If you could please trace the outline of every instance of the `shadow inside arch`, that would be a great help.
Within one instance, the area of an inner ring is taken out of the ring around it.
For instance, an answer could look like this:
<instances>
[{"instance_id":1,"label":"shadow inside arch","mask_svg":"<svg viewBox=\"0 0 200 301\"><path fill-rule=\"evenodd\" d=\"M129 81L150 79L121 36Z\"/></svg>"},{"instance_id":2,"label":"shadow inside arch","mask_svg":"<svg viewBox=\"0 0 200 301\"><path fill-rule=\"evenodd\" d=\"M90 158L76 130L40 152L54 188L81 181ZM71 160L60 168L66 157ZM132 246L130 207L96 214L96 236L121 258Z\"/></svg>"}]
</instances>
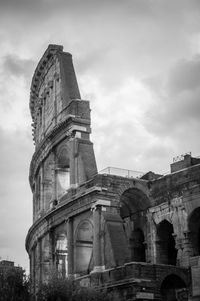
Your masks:
<instances>
[{"instance_id":1,"label":"shadow inside arch","mask_svg":"<svg viewBox=\"0 0 200 301\"><path fill-rule=\"evenodd\" d=\"M180 276L173 274L169 275L163 280L163 281L161 285L161 291L162 301L184 301L188 300L188 296L187 287L185 282Z\"/></svg>"}]
</instances>

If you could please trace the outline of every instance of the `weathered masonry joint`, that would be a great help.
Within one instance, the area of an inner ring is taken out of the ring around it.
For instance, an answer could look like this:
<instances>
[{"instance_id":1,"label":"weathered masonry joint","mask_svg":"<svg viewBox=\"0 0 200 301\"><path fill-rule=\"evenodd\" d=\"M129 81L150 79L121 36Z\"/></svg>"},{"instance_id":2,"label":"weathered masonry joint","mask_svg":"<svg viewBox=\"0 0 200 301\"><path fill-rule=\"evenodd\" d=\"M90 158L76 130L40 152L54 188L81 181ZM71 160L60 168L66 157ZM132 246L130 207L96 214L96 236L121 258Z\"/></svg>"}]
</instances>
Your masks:
<instances>
[{"instance_id":1,"label":"weathered masonry joint","mask_svg":"<svg viewBox=\"0 0 200 301\"><path fill-rule=\"evenodd\" d=\"M110 290L116 289L129 300L162 300L166 301L183 300L200 300L200 159L187 154L171 163L171 173L164 176L149 172L143 175L110 168L102 173L98 173L92 144L90 140L91 126L89 102L81 99L71 54L64 52L62 46L50 45L39 62L32 79L30 99L30 108L32 119L32 129L35 149L30 166L29 180L33 195L33 222L26 239L26 248L30 258L30 269L32 284L32 292L36 292L40 283L48 281L51 271L56 269L60 276L72 277L85 286L104 287Z\"/></svg>"}]
</instances>

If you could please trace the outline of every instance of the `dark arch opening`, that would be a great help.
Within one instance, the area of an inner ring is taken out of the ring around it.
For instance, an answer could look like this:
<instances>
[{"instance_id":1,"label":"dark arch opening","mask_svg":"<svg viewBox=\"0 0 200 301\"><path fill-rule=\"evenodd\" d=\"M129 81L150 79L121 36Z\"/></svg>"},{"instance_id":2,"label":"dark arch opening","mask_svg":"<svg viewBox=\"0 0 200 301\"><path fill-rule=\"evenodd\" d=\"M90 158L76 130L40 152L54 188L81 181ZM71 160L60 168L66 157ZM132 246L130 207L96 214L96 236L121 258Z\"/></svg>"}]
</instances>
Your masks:
<instances>
[{"instance_id":1,"label":"dark arch opening","mask_svg":"<svg viewBox=\"0 0 200 301\"><path fill-rule=\"evenodd\" d=\"M122 218L124 218L136 215L137 213L141 213L147 209L150 205L150 202L148 198L143 191L136 188L131 188L124 191L120 198L120 214Z\"/></svg>"},{"instance_id":2,"label":"dark arch opening","mask_svg":"<svg viewBox=\"0 0 200 301\"><path fill-rule=\"evenodd\" d=\"M185 301L189 299L187 299L187 295L186 284L179 276L172 274L171 275L167 276L162 283L161 288L161 292L162 300L165 301Z\"/></svg>"},{"instance_id":3,"label":"dark arch opening","mask_svg":"<svg viewBox=\"0 0 200 301\"><path fill-rule=\"evenodd\" d=\"M120 201L120 214L124 222L124 231L125 229L127 239L129 243L130 253L131 261L144 262L146 261L145 236L146 224L146 217L145 210L150 206L150 202L148 198L143 191L135 188L130 188L124 192L121 196Z\"/></svg>"},{"instance_id":4,"label":"dark arch opening","mask_svg":"<svg viewBox=\"0 0 200 301\"><path fill-rule=\"evenodd\" d=\"M199 256L200 254L200 207L198 208L196 208L192 213L189 219L188 226L189 224L190 237L189 235L193 251L193 256Z\"/></svg>"},{"instance_id":5,"label":"dark arch opening","mask_svg":"<svg viewBox=\"0 0 200 301\"><path fill-rule=\"evenodd\" d=\"M157 259L158 263L174 265L176 265L177 254L177 250L175 247L175 240L173 234L173 226L171 223L166 220L164 220L158 225L157 232Z\"/></svg>"}]
</instances>

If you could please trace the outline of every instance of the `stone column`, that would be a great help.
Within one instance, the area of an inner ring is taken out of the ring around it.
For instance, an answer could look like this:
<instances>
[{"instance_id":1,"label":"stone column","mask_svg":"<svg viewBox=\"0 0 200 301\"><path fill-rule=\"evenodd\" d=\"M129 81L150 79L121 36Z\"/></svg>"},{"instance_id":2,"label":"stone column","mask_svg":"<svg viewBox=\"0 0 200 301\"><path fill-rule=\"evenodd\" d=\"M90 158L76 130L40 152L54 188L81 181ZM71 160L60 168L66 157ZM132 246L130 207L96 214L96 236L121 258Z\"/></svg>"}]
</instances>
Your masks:
<instances>
[{"instance_id":1,"label":"stone column","mask_svg":"<svg viewBox=\"0 0 200 301\"><path fill-rule=\"evenodd\" d=\"M155 223L153 220L152 214L150 211L147 216L148 217L149 231L147 239L148 251L147 257L147 261L153 263L151 264L156 264L157 262L157 231Z\"/></svg>"},{"instance_id":2,"label":"stone column","mask_svg":"<svg viewBox=\"0 0 200 301\"><path fill-rule=\"evenodd\" d=\"M35 271L34 269L35 275L35 292L39 291L38 290L41 279L41 252L40 254L41 246L41 240L39 239L38 238L37 243L35 247L35 254L34 258L35 262L34 261Z\"/></svg>"},{"instance_id":3,"label":"stone column","mask_svg":"<svg viewBox=\"0 0 200 301\"><path fill-rule=\"evenodd\" d=\"M45 187L44 180L44 163L42 163L41 166L41 181L40 186L41 184L40 197L40 210L43 215L44 209L44 194L45 196L44 191Z\"/></svg>"},{"instance_id":4,"label":"stone column","mask_svg":"<svg viewBox=\"0 0 200 301\"><path fill-rule=\"evenodd\" d=\"M70 218L68 218L67 223L67 237L68 253L68 275L69 277L73 275L74 273L74 252L73 235L73 220Z\"/></svg>"},{"instance_id":5,"label":"stone column","mask_svg":"<svg viewBox=\"0 0 200 301\"><path fill-rule=\"evenodd\" d=\"M41 249L42 255L42 261L41 265L42 271L42 282L48 282L50 274L51 274L52 266L52 246L51 239L49 231L42 239Z\"/></svg>"},{"instance_id":6,"label":"stone column","mask_svg":"<svg viewBox=\"0 0 200 301\"><path fill-rule=\"evenodd\" d=\"M35 247L32 247L31 251L30 252L30 270L31 286L31 293L34 294L35 294Z\"/></svg>"},{"instance_id":7,"label":"stone column","mask_svg":"<svg viewBox=\"0 0 200 301\"><path fill-rule=\"evenodd\" d=\"M71 138L70 141L70 187L72 188L76 188L78 184L79 180L78 179L78 166L79 168L78 159L79 154L78 147L78 140L75 138Z\"/></svg>"},{"instance_id":8,"label":"stone column","mask_svg":"<svg viewBox=\"0 0 200 301\"><path fill-rule=\"evenodd\" d=\"M102 261L101 235L101 207L100 205L96 205L92 208L93 212L93 216L94 230L93 249L94 267L92 272L102 272L105 268Z\"/></svg>"},{"instance_id":9,"label":"stone column","mask_svg":"<svg viewBox=\"0 0 200 301\"><path fill-rule=\"evenodd\" d=\"M183 248L182 252L182 256L181 265L185 266L189 266L190 264L190 258L192 254L192 248L191 243L189 238L190 232L191 231L184 231L184 237L182 241L182 248Z\"/></svg>"}]
</instances>

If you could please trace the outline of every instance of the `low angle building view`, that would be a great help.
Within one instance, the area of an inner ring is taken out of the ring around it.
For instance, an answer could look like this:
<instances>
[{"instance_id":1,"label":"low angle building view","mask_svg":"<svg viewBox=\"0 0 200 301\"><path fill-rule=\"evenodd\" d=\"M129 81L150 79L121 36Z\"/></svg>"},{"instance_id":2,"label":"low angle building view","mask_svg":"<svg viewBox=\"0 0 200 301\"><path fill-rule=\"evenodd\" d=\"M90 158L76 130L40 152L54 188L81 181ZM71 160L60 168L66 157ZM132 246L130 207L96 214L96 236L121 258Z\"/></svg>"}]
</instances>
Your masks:
<instances>
[{"instance_id":1,"label":"low angle building view","mask_svg":"<svg viewBox=\"0 0 200 301\"><path fill-rule=\"evenodd\" d=\"M50 44L37 65L32 80L30 98L30 109L32 120L32 132L35 149L30 165L29 179L33 197L33 221L26 238L26 248L30 261L31 292L36 293L41 283L47 283L53 270L56 270L59 276L77 280L82 286L116 291L127 300L194 301L200 300L200 158L194 157L189 152L171 160L170 173L162 175L151 171L144 173L132 170L132 165L129 170L110 167L98 172L92 140L90 140L91 128L91 117L90 102L81 98L71 54L63 51L63 46ZM105 153L109 151L105 144Z\"/></svg>"}]
</instances>

